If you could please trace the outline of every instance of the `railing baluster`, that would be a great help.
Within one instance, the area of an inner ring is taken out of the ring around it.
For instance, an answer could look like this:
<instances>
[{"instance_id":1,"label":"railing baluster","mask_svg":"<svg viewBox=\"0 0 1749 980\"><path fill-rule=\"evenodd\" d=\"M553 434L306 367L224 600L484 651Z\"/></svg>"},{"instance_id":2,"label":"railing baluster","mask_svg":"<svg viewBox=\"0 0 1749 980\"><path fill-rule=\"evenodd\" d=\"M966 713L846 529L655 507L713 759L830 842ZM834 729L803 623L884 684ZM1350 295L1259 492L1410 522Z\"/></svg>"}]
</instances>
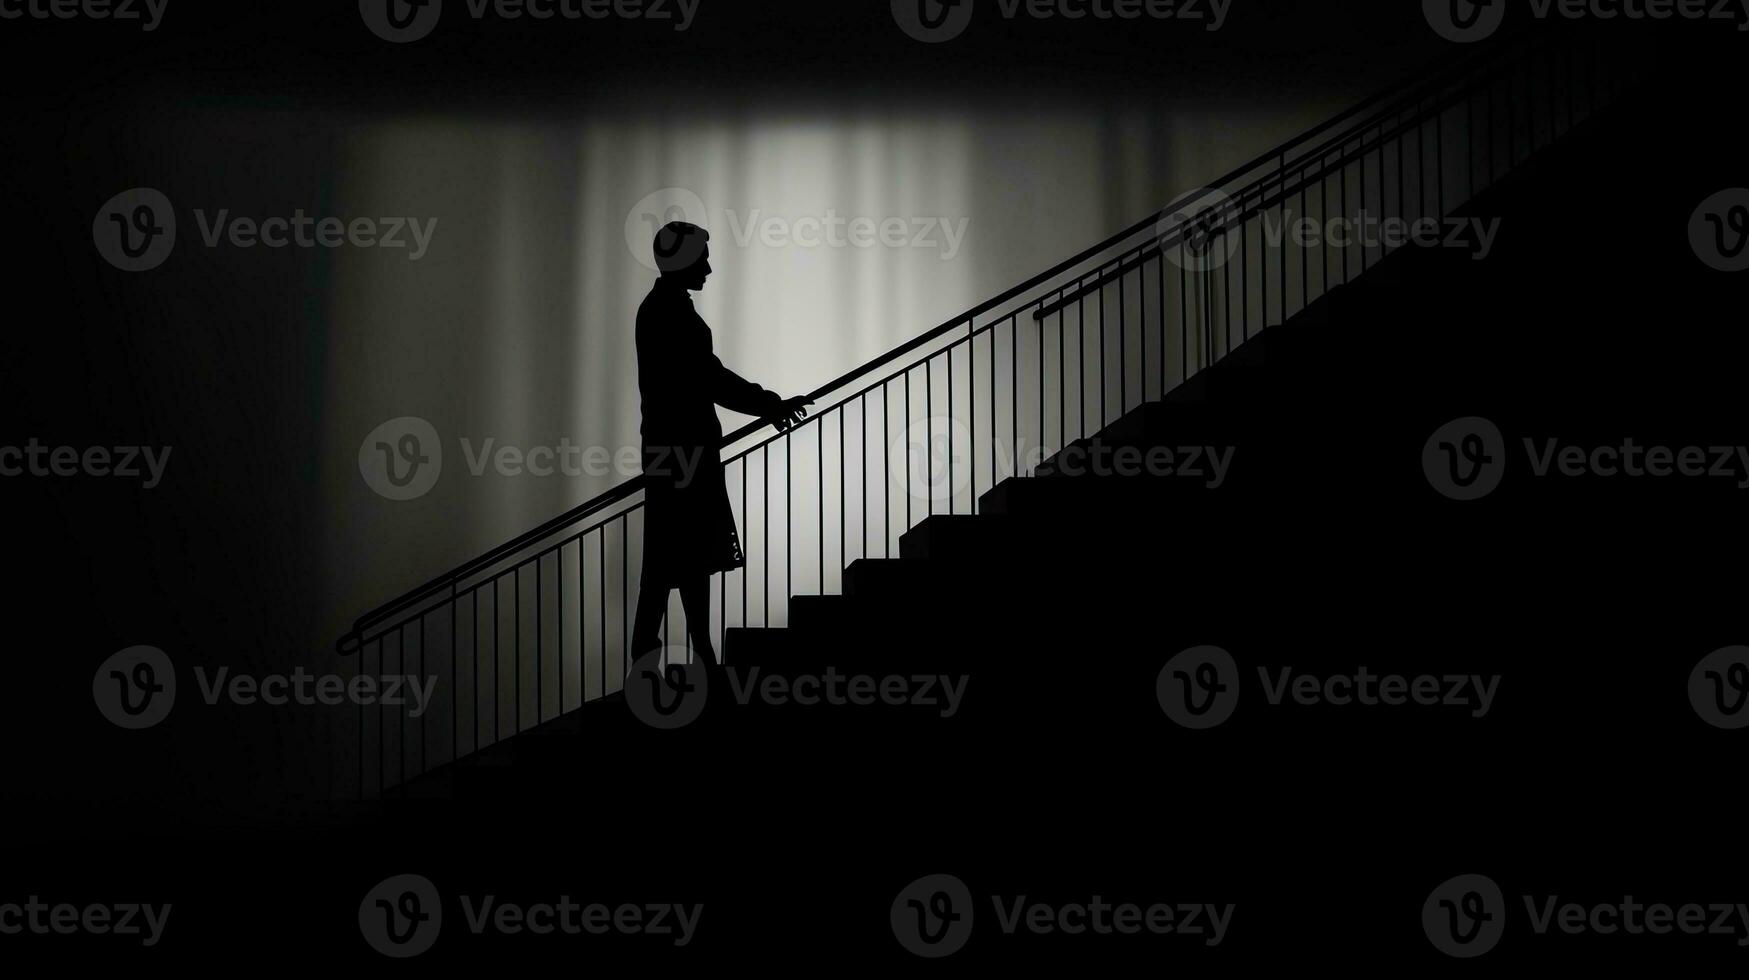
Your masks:
<instances>
[{"instance_id":1,"label":"railing baluster","mask_svg":"<svg viewBox=\"0 0 1749 980\"><path fill-rule=\"evenodd\" d=\"M933 378L932 365L933 357L924 359L925 381L925 458L926 476L925 483L927 516L933 516L933 497L935 489L933 461L933 431L936 419L933 414Z\"/></svg>"},{"instance_id":2,"label":"railing baluster","mask_svg":"<svg viewBox=\"0 0 1749 980\"><path fill-rule=\"evenodd\" d=\"M946 363L946 376L947 412L946 420L947 438L947 467L948 513L951 517L956 511L957 497L954 432L955 409L953 375L953 356L954 346L950 345L945 351Z\"/></svg>"},{"instance_id":3,"label":"railing baluster","mask_svg":"<svg viewBox=\"0 0 1749 980\"><path fill-rule=\"evenodd\" d=\"M1080 438L1087 438L1086 413L1086 369L1085 319L1086 297L1083 291L1077 298L1077 329L1078 333L1077 354L1077 394L1079 421L1078 430ZM1164 365L1164 336L1162 342L1162 365Z\"/></svg>"}]
</instances>

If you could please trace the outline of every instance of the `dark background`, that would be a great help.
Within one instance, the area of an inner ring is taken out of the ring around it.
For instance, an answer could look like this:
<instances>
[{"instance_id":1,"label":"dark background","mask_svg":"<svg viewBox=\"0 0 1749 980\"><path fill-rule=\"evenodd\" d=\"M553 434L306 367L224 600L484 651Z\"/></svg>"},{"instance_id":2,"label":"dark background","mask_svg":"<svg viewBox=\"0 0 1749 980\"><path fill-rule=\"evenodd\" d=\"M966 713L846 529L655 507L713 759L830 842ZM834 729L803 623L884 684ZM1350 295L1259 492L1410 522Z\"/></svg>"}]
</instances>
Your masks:
<instances>
[{"instance_id":1,"label":"dark background","mask_svg":"<svg viewBox=\"0 0 1749 980\"><path fill-rule=\"evenodd\" d=\"M122 480L0 480L12 575L5 589L4 798L17 891L178 901L225 943L249 949L263 926L294 915L322 940L277 956L369 955L354 938L346 903L310 906L305 896L361 893L389 873L430 870L445 889L497 888L558 855L630 855L593 871L601 895L703 899L730 914L750 962L765 955L753 937L785 914L798 957L849 940L886 943L883 933L843 925L879 920L888 894L959 856L950 841L926 839L952 815L880 792L881 813L906 827L829 827L768 856L826 892L837 884L836 848L866 846L885 875L858 906L754 888L746 854L729 858L653 828L688 827L686 816L659 820L608 790L589 812L503 810L459 836L452 829L356 824L324 719L262 710L180 708L173 723L140 734L116 730L91 705L91 671L109 654L142 642L176 652L178 665L334 669L331 629L317 618L327 569L350 558L318 549L322 412L341 394L324 389L323 289L332 270L321 252L286 252L268 263L190 249L152 275L129 276L106 265L91 246L91 215L118 190L141 185L199 189L196 196L271 213L291 187L317 203L339 168L333 132L308 111L379 120L460 107L509 119L564 112L583 99L634 113L688 113L702 91L759 105L829 105L874 97L1014 110L1070 92L1175 92L1241 108L1313 86L1360 95L1450 55L1412 4L1234 3L1230 25L1218 34L983 19L955 43L925 47L897 32L884 2L705 4L687 35L645 22L476 22L451 14L428 41L396 48L367 33L351 2L177 6L157 32L91 22L0 21L6 281L11 300L0 350L0 444L175 446L166 483L152 492ZM972 885L978 891L1035 889L1067 901L1098 879L1143 898L1163 875L1189 896L1261 895L1262 917L1293 938L1286 953L1339 962L1356 942L1429 970L1444 966L1381 894L1351 904L1357 919L1390 924L1333 938L1306 919L1358 865L1420 895L1489 847L1509 845L1534 858L1504 883L1509 893L1582 885L1603 899L1619 877L1664 882L1713 870L1697 899L1737 899L1708 861L1735 848L1719 798L1670 814L1657 846L1635 847L1619 818L1549 822L1514 798L1467 797L1477 836L1422 836L1412 804L1355 818L1382 842L1376 852L1338 853L1285 826L1326 788L1308 774L1262 812L1218 812L1215 831L1182 839L1075 809L1046 783L1027 784L1014 822L979 832L1006 849ZM1194 777L1153 759L1121 777L1124 802L1138 811L1170 793L1194 802ZM1716 101L1730 89L1711 86L1671 113L1717 137ZM207 126L212 108L258 112L271 141ZM1600 290L1571 253L1547 295ZM1555 307L1535 325L1579 342L1592 336ZM1727 366L1714 363L1705 412L1728 410ZM1602 772L1587 774L1644 810L1659 804ZM1658 219L1677 218L1690 194L1664 188ZM1660 401L1684 388L1679 368L1664 360ZM1724 187L1732 168L1710 157L1704 179ZM284 125L307 140L301 153L283 154ZM792 814L757 814L780 839ZM1478 334L1511 327L1480 313ZM1642 941L1630 951L1653 960L1663 951ZM1633 207L1631 186L1607 207ZM606 745L604 779L621 759ZM523 881L530 900L554 889ZM1112 230L1142 216L1112 215ZM1583 731L1581 746L1612 737ZM1061 241L1064 257L1089 243ZM483 964L503 954L475 946Z\"/></svg>"}]
</instances>

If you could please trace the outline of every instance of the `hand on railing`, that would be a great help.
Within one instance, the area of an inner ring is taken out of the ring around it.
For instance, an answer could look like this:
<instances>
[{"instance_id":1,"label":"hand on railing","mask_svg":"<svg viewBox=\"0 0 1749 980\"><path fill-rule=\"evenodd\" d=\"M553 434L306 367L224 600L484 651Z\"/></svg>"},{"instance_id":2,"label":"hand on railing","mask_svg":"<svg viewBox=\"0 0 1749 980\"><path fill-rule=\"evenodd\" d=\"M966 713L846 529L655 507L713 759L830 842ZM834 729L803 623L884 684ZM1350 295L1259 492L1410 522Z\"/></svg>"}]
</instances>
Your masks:
<instances>
[{"instance_id":1,"label":"hand on railing","mask_svg":"<svg viewBox=\"0 0 1749 980\"><path fill-rule=\"evenodd\" d=\"M782 403L777 413L772 416L770 420L778 432L785 432L802 422L808 414L806 406L813 405L813 399L801 395L787 400Z\"/></svg>"}]
</instances>

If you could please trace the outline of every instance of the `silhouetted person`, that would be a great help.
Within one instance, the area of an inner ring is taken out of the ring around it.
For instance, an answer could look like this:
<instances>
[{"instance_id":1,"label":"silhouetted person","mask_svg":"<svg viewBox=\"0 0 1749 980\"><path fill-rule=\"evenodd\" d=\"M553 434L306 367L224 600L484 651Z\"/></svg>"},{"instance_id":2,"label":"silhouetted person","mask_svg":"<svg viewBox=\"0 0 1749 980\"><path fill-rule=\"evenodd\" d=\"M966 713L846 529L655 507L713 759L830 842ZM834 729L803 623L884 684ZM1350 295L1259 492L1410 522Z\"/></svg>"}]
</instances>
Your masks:
<instances>
[{"instance_id":1,"label":"silhouetted person","mask_svg":"<svg viewBox=\"0 0 1749 980\"><path fill-rule=\"evenodd\" d=\"M643 572L632 637L633 657L661 647L659 633L671 589L679 589L695 653L709 665L718 663L710 635L709 576L744 566L745 558L732 512L720 456L722 432L715 406L772 421L782 431L806 417L806 398L785 399L729 371L714 354L710 329L695 311L688 291L702 289L711 271L707 230L677 221L662 228L653 243L660 276L637 313L636 334L642 414L643 467L646 485Z\"/></svg>"}]
</instances>

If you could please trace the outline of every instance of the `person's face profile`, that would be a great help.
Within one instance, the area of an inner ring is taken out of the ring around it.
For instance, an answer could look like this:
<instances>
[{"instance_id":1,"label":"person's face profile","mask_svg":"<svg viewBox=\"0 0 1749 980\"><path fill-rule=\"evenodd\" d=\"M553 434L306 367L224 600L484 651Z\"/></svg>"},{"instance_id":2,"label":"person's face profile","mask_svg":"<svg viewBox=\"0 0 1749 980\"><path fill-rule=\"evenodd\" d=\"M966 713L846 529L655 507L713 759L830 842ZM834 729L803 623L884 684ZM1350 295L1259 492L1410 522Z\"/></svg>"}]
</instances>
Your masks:
<instances>
[{"instance_id":1,"label":"person's face profile","mask_svg":"<svg viewBox=\"0 0 1749 980\"><path fill-rule=\"evenodd\" d=\"M687 269L683 276L683 285L690 290L699 290L703 288L706 280L713 270L709 262L710 254L709 246L705 245L697 261Z\"/></svg>"}]
</instances>

